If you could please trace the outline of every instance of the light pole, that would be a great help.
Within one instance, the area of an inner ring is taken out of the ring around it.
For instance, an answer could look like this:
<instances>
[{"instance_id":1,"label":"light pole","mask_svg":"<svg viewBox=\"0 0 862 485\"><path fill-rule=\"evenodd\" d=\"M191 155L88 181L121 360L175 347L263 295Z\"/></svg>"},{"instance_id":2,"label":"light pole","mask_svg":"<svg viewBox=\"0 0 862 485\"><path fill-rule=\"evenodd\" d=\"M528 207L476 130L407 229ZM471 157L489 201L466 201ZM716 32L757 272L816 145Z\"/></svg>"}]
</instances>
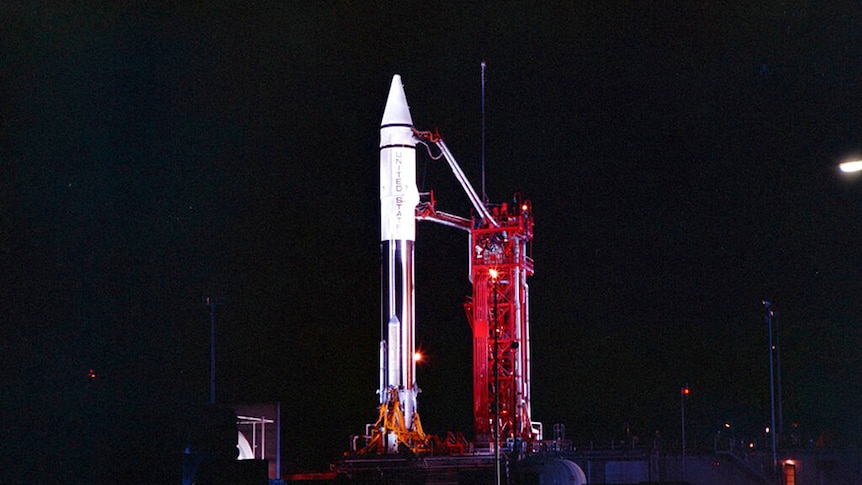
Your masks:
<instances>
[{"instance_id":1,"label":"light pole","mask_svg":"<svg viewBox=\"0 0 862 485\"><path fill-rule=\"evenodd\" d=\"M203 297L204 305L210 307L210 321L211 325L210 332L210 404L215 404L215 307L222 303L221 298Z\"/></svg>"},{"instance_id":2,"label":"light pole","mask_svg":"<svg viewBox=\"0 0 862 485\"><path fill-rule=\"evenodd\" d=\"M772 302L764 300L763 304L766 310L765 320L768 326L769 346L769 361L770 389L771 417L771 422L769 430L771 435L773 477L775 477L777 472L777 431L776 427L775 392L775 379L774 375L775 351L775 347L773 339L773 323L774 311L772 308Z\"/></svg>"},{"instance_id":3,"label":"light pole","mask_svg":"<svg viewBox=\"0 0 862 485\"><path fill-rule=\"evenodd\" d=\"M691 393L687 384L680 389L681 415L681 431L682 437L681 441L682 447L682 473L683 481L685 481L687 473L686 466L686 443L685 422L686 424L685 415L685 398Z\"/></svg>"},{"instance_id":4,"label":"light pole","mask_svg":"<svg viewBox=\"0 0 862 485\"><path fill-rule=\"evenodd\" d=\"M500 485L501 481L499 442L499 395L498 348L499 341L498 316L498 271L493 268L489 270L489 275L492 279L493 303L493 356L494 400L494 408L493 412L494 424L493 432L494 446L495 476L495 481L496 485Z\"/></svg>"}]
</instances>

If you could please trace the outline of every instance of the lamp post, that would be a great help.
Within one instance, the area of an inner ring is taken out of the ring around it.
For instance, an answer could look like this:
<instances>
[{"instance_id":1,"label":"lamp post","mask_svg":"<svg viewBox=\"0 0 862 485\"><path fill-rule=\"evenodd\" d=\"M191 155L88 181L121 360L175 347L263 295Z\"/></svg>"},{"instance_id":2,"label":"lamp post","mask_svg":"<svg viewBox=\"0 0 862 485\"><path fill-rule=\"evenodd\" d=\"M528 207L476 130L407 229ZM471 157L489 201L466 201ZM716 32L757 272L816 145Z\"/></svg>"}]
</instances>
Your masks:
<instances>
[{"instance_id":1,"label":"lamp post","mask_svg":"<svg viewBox=\"0 0 862 485\"><path fill-rule=\"evenodd\" d=\"M777 472L777 441L776 416L775 399L776 401L775 390L775 374L774 369L775 365L775 347L773 337L773 323L774 311L772 308L772 302L764 300L763 304L766 310L765 320L768 326L769 350L770 399L771 409L771 422L769 432L771 436L772 456L772 467L773 477L775 477Z\"/></svg>"},{"instance_id":2,"label":"lamp post","mask_svg":"<svg viewBox=\"0 0 862 485\"><path fill-rule=\"evenodd\" d=\"M492 268L488 271L493 283L492 289L493 293L493 355L494 401L493 417L494 423L493 431L494 447L495 477L495 481L496 485L500 485L501 481L499 442L499 396L498 346L499 342L498 315L498 271Z\"/></svg>"},{"instance_id":3,"label":"lamp post","mask_svg":"<svg viewBox=\"0 0 862 485\"><path fill-rule=\"evenodd\" d=\"M222 303L221 298L203 297L204 305L210 307L210 321L211 325L210 332L210 404L215 404L215 307Z\"/></svg>"},{"instance_id":4,"label":"lamp post","mask_svg":"<svg viewBox=\"0 0 862 485\"><path fill-rule=\"evenodd\" d=\"M682 439L681 437L682 453L682 473L683 481L685 481L687 473L686 466L686 452L685 413L685 399L690 393L690 388L686 385L680 389L681 415L681 431Z\"/></svg>"}]
</instances>

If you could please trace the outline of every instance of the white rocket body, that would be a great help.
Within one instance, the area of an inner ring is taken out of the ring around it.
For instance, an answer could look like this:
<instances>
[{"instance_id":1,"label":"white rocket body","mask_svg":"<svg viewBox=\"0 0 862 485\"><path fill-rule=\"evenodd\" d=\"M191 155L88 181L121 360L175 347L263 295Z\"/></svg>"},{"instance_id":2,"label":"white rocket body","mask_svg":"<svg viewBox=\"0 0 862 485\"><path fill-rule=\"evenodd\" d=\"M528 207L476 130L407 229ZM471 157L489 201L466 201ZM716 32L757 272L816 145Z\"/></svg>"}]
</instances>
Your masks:
<instances>
[{"instance_id":1,"label":"white rocket body","mask_svg":"<svg viewBox=\"0 0 862 485\"><path fill-rule=\"evenodd\" d=\"M420 200L416 181L416 139L413 133L413 124L400 76L395 74L392 81L381 124L380 137L381 265L381 301L380 404L388 403L390 389L396 389L403 409L406 429L412 429L418 391L415 376L416 365L413 357L415 352L414 267L415 209ZM397 441L390 435L387 439L387 451L397 452Z\"/></svg>"}]
</instances>

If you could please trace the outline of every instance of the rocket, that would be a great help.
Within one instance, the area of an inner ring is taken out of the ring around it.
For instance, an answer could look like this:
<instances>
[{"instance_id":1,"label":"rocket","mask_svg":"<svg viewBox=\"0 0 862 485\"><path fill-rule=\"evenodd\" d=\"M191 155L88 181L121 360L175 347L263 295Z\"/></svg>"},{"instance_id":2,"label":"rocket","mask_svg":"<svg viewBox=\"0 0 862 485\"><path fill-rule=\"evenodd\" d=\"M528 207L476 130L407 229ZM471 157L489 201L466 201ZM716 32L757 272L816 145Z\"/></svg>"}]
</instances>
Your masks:
<instances>
[{"instance_id":1,"label":"rocket","mask_svg":"<svg viewBox=\"0 0 862 485\"><path fill-rule=\"evenodd\" d=\"M413 124L400 76L396 74L392 80L380 127L381 278L381 324L379 400L382 406L390 402L390 392L396 391L403 411L405 429L412 429L418 391L415 376L414 267L414 246L416 231L415 209L420 200L416 182L416 139L413 133ZM387 438L387 451L394 452L397 446L396 440L391 436Z\"/></svg>"}]
</instances>

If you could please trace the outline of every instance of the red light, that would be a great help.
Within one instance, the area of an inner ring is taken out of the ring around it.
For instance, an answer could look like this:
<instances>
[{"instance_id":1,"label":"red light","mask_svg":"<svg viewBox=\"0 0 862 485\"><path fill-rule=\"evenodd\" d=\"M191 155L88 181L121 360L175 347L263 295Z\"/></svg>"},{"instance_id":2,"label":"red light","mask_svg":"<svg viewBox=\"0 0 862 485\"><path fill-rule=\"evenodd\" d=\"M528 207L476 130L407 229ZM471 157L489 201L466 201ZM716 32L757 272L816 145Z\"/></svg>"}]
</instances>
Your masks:
<instances>
[{"instance_id":1,"label":"red light","mask_svg":"<svg viewBox=\"0 0 862 485\"><path fill-rule=\"evenodd\" d=\"M690 389L687 387L683 387L682 390L682 394L685 395L689 395L690 393Z\"/></svg>"},{"instance_id":2,"label":"red light","mask_svg":"<svg viewBox=\"0 0 862 485\"><path fill-rule=\"evenodd\" d=\"M97 375L94 369L90 368L87 374L87 377L90 378L96 378L97 376Z\"/></svg>"}]
</instances>

